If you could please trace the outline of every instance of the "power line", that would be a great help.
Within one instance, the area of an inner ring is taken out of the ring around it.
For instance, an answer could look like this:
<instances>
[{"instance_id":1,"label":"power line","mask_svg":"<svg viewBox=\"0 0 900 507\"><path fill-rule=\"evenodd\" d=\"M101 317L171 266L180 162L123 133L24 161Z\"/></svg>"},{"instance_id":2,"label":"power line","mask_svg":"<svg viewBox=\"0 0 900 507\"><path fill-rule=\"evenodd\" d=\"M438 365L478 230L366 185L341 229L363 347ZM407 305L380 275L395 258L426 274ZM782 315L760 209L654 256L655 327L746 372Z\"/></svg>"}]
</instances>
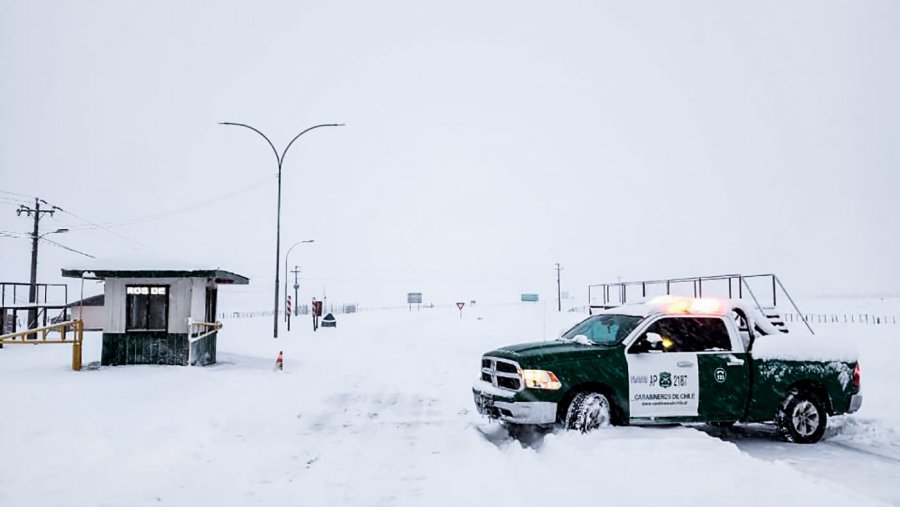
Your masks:
<instances>
[{"instance_id":1,"label":"power line","mask_svg":"<svg viewBox=\"0 0 900 507\"><path fill-rule=\"evenodd\" d=\"M120 238L145 248L154 248L151 246L113 230L111 228L140 224L176 216L216 204L258 187L276 175L273 173L227 193L190 205L142 217L116 222L94 222L57 206L53 207L54 211L60 211L88 225L77 225L68 223L55 216L53 218L66 226L71 230L91 230L102 229ZM0 198L18 204L30 202L10 197L0 196ZM16 196L29 197L25 194L0 190L0 193Z\"/></svg>"},{"instance_id":2,"label":"power line","mask_svg":"<svg viewBox=\"0 0 900 507\"><path fill-rule=\"evenodd\" d=\"M69 251L91 258L96 260L96 257L92 255L75 249L54 241L46 238L41 238L41 240L45 241L51 244Z\"/></svg>"},{"instance_id":3,"label":"power line","mask_svg":"<svg viewBox=\"0 0 900 507\"><path fill-rule=\"evenodd\" d=\"M81 229L86 229L107 228L127 226L140 224L163 219L191 212L202 208L211 206L220 202L231 198L257 187L274 177L274 173L254 181L225 194L186 206L146 216L115 222L104 222L85 227L77 226L74 228Z\"/></svg>"},{"instance_id":4,"label":"power line","mask_svg":"<svg viewBox=\"0 0 900 507\"><path fill-rule=\"evenodd\" d=\"M29 204L29 201L27 201L23 199L11 197L0 195L0 199L9 203L20 204Z\"/></svg>"},{"instance_id":5,"label":"power line","mask_svg":"<svg viewBox=\"0 0 900 507\"><path fill-rule=\"evenodd\" d=\"M0 193L10 195L16 196L21 198L30 199L32 198L32 196L25 194L15 192L0 190Z\"/></svg>"},{"instance_id":6,"label":"power line","mask_svg":"<svg viewBox=\"0 0 900 507\"><path fill-rule=\"evenodd\" d=\"M57 210L74 218L81 221L95 226L95 228L100 228L120 238L146 248L155 249L152 246L124 235L107 227L74 214L60 207L56 207Z\"/></svg>"}]
</instances>

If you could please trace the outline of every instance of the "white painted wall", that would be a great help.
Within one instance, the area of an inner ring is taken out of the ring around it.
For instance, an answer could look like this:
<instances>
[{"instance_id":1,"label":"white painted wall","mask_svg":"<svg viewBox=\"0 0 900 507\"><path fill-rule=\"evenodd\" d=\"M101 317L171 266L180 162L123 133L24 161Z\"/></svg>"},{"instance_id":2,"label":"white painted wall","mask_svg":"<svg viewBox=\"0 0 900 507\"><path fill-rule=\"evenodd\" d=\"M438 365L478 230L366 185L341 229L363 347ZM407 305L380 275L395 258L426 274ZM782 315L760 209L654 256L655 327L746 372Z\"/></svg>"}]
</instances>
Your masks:
<instances>
[{"instance_id":1,"label":"white painted wall","mask_svg":"<svg viewBox=\"0 0 900 507\"><path fill-rule=\"evenodd\" d=\"M126 285L169 285L169 298L168 333L187 333L187 320L189 315L196 320L203 320L206 278L108 278L105 282L104 294L105 298L106 317L104 331L108 333L124 333L126 320ZM195 294L199 294L199 299L195 299ZM199 289L194 291L195 283Z\"/></svg>"},{"instance_id":2,"label":"white painted wall","mask_svg":"<svg viewBox=\"0 0 900 507\"><path fill-rule=\"evenodd\" d=\"M82 307L75 306L68 309L70 318L78 319L79 317L84 323L84 329L87 331L102 331L103 327L106 322L106 317L105 306L88 306Z\"/></svg>"},{"instance_id":3,"label":"white painted wall","mask_svg":"<svg viewBox=\"0 0 900 507\"><path fill-rule=\"evenodd\" d=\"M191 310L190 314L193 321L198 322L205 322L206 317L205 312L206 287L213 283L201 278L193 278L191 281L192 291L191 306Z\"/></svg>"}]
</instances>

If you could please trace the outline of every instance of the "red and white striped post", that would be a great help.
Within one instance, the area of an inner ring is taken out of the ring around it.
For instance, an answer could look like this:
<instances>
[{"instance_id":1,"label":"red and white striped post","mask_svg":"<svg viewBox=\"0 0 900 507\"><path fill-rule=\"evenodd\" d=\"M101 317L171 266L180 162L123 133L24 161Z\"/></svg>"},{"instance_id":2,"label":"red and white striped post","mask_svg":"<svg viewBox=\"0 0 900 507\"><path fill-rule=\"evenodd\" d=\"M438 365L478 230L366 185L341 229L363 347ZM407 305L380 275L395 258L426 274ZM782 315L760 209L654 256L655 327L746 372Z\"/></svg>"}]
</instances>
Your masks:
<instances>
[{"instance_id":1,"label":"red and white striped post","mask_svg":"<svg viewBox=\"0 0 900 507\"><path fill-rule=\"evenodd\" d=\"M287 295L285 302L285 312L287 319L287 331L290 331L290 324L292 312L292 300L290 295Z\"/></svg>"}]
</instances>

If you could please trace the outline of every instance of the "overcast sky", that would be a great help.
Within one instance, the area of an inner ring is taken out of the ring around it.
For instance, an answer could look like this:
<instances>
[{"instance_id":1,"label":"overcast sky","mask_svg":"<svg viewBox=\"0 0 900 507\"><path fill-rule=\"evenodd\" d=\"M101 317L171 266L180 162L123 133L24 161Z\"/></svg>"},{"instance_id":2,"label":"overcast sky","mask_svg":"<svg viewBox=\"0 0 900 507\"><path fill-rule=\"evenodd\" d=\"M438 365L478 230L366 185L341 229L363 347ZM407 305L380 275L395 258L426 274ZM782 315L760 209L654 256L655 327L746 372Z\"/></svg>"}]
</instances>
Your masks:
<instances>
[{"instance_id":1,"label":"overcast sky","mask_svg":"<svg viewBox=\"0 0 900 507\"><path fill-rule=\"evenodd\" d=\"M338 2L60 2L0 0L0 235L28 233L32 222L14 214L20 200L36 195L68 211L43 220L41 233L65 226L72 231L47 238L101 258L161 258L232 270L252 278L246 310L268 308L274 275L276 164L270 148L250 130L217 125L219 121L247 122L267 133L280 150L300 130L318 123L347 123L346 127L314 130L294 144L284 161L282 246L313 237L317 243L295 248L290 263L303 266L303 290L366 304L403 302L406 291L423 291L427 301L515 300L522 291L551 295L556 283L553 262L563 263L563 289L582 299L588 282L731 272L777 272L796 293L898 293L900 282L898 229L900 178L900 3L892 1L616 2ZM0 237L0 279L27 281L31 250L28 238ZM58 282L60 268L90 260L45 242L40 253L40 280Z\"/></svg>"}]
</instances>

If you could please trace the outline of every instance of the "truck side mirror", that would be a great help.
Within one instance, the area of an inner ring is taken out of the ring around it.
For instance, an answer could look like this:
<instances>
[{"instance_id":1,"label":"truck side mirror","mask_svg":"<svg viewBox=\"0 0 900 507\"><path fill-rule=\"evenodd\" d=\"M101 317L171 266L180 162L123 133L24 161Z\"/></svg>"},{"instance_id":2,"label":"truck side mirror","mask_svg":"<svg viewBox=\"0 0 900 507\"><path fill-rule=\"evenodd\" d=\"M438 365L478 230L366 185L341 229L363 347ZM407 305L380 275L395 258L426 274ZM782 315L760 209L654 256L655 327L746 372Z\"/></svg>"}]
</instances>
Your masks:
<instances>
[{"instance_id":1,"label":"truck side mirror","mask_svg":"<svg viewBox=\"0 0 900 507\"><path fill-rule=\"evenodd\" d=\"M657 333L649 332L645 334L644 340L647 342L647 352L663 352L665 349L664 339Z\"/></svg>"},{"instance_id":2,"label":"truck side mirror","mask_svg":"<svg viewBox=\"0 0 900 507\"><path fill-rule=\"evenodd\" d=\"M663 338L657 333L648 332L639 338L631 347L628 352L634 354L656 352L663 352Z\"/></svg>"}]
</instances>

